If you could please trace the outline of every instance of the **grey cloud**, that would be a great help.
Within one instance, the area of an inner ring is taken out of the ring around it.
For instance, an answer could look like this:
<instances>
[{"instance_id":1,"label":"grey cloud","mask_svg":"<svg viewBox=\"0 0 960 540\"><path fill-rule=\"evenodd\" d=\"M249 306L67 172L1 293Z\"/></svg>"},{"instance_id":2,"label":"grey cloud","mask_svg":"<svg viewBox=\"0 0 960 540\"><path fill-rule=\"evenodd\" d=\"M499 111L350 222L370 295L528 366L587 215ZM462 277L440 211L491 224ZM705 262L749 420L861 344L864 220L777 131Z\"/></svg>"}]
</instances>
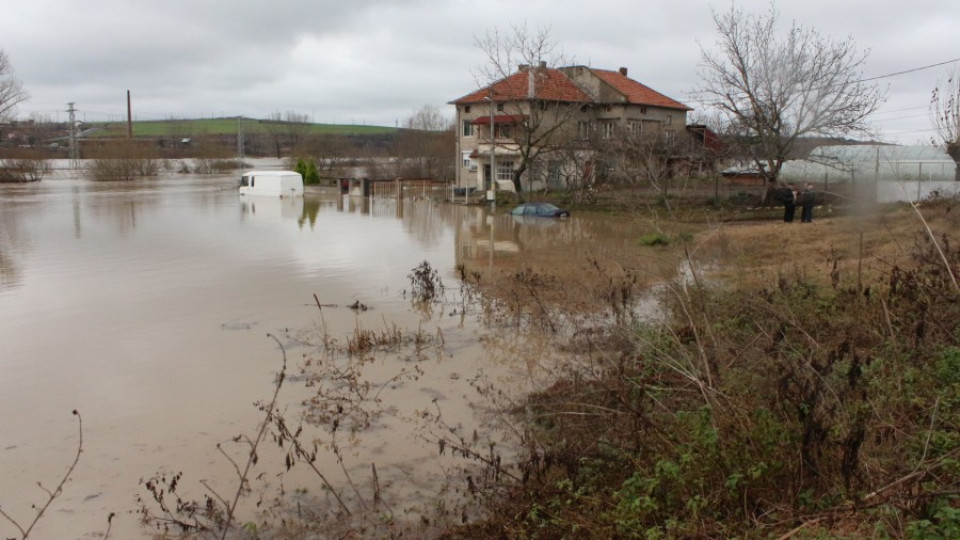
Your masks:
<instances>
[{"instance_id":1,"label":"grey cloud","mask_svg":"<svg viewBox=\"0 0 960 540\"><path fill-rule=\"evenodd\" d=\"M715 37L709 8L728 9L727 0L682 0L652 3L633 0L529 0L524 2L448 0L279 0L272 2L241 0L168 0L159 3L134 0L30 0L0 17L0 41L33 99L20 107L21 112L61 110L72 100L94 120L123 109L123 94L128 88L134 93L136 115L157 118L217 114L259 116L288 109L313 114L318 121L364 121L391 125L426 104L444 109L446 102L476 89L472 74L485 58L474 46L474 37L496 28L509 32L511 24L526 24L529 29L547 28L566 54L577 62L603 68L628 67L633 78L693 106L689 92L698 87L699 43L709 48ZM960 2L879 0L863 1L810 0L800 3L779 1L782 22L796 19L836 38L852 37L860 47L871 49L866 76L886 74L960 56L944 44L955 42L952 31L960 20ZM883 80L898 107L927 103L931 82L942 72L932 70ZM739 0L737 4L749 10L767 10L768 0ZM912 126L919 130L928 123L917 119Z\"/></svg>"}]
</instances>

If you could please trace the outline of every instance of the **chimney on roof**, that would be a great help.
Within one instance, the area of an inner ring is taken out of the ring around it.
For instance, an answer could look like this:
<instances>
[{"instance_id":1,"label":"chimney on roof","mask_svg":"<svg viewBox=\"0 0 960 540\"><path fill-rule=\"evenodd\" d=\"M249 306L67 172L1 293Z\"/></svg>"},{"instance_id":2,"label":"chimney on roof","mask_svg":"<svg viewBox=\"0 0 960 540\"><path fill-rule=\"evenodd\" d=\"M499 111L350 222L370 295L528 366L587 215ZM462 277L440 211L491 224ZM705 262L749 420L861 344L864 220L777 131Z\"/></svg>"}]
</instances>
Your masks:
<instances>
[{"instance_id":1,"label":"chimney on roof","mask_svg":"<svg viewBox=\"0 0 960 540\"><path fill-rule=\"evenodd\" d=\"M523 72L528 70L530 66L527 64L519 64L518 67L518 71Z\"/></svg>"},{"instance_id":2,"label":"chimney on roof","mask_svg":"<svg viewBox=\"0 0 960 540\"><path fill-rule=\"evenodd\" d=\"M546 69L547 65L547 62L545 61L540 61L539 65L540 69Z\"/></svg>"},{"instance_id":3,"label":"chimney on roof","mask_svg":"<svg viewBox=\"0 0 960 540\"><path fill-rule=\"evenodd\" d=\"M620 67L619 69L619 73L624 76L627 76L628 71L627 67Z\"/></svg>"},{"instance_id":4,"label":"chimney on roof","mask_svg":"<svg viewBox=\"0 0 960 540\"><path fill-rule=\"evenodd\" d=\"M528 75L528 99L532 99L536 97L535 80L535 71L531 69L527 71Z\"/></svg>"}]
</instances>

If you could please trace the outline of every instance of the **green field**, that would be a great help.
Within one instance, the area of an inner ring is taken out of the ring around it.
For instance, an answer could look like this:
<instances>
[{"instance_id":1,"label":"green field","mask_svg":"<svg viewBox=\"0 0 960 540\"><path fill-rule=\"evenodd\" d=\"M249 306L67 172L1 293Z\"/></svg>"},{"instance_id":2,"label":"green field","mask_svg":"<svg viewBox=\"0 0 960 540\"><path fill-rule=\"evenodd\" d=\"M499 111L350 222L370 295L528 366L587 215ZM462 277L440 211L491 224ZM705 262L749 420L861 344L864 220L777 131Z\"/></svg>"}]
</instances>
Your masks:
<instances>
[{"instance_id":1,"label":"green field","mask_svg":"<svg viewBox=\"0 0 960 540\"><path fill-rule=\"evenodd\" d=\"M188 137L208 135L228 135L237 133L241 120L234 117L228 118L194 119L178 119L137 121L133 122L133 136L138 137L163 137L167 136ZM393 133L397 131L395 127L330 124L308 124L309 133L320 135L363 135ZM242 118L242 129L245 134L268 134L267 121L248 118ZM109 122L102 125L105 129L94 136L108 137L125 135L127 131L127 122Z\"/></svg>"}]
</instances>

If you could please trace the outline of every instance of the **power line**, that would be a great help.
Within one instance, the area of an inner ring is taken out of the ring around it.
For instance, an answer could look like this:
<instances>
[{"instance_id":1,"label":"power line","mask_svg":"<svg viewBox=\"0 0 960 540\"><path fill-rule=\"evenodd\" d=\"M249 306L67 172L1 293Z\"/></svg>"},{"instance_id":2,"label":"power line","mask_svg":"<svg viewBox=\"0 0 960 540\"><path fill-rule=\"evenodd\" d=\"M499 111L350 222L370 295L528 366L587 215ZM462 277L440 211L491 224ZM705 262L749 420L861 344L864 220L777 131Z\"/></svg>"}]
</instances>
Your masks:
<instances>
[{"instance_id":1,"label":"power line","mask_svg":"<svg viewBox=\"0 0 960 540\"><path fill-rule=\"evenodd\" d=\"M854 84L882 79L934 68L949 64L960 62L960 58L917 67L882 75L861 79L852 81L848 84ZM711 92L699 91L692 91L687 94L696 100L698 95L707 94ZM701 101L702 104L708 106L725 102L721 100ZM823 88L829 88L829 84ZM812 88L813 91L819 88Z\"/></svg>"},{"instance_id":2,"label":"power line","mask_svg":"<svg viewBox=\"0 0 960 540\"><path fill-rule=\"evenodd\" d=\"M900 131L891 131L888 133L892 135L905 134L913 133L928 132L934 132L938 130L935 128L927 128L923 129L912 130Z\"/></svg>"},{"instance_id":3,"label":"power line","mask_svg":"<svg viewBox=\"0 0 960 540\"><path fill-rule=\"evenodd\" d=\"M854 82L866 82L915 72L942 66L948 64L960 62L960 58L955 59L910 69L883 75L863 79Z\"/></svg>"},{"instance_id":4,"label":"power line","mask_svg":"<svg viewBox=\"0 0 960 540\"><path fill-rule=\"evenodd\" d=\"M930 115L924 114L912 114L914 115L901 116L888 118L877 119L873 121L882 122L889 122L901 120L920 118L926 118Z\"/></svg>"},{"instance_id":5,"label":"power line","mask_svg":"<svg viewBox=\"0 0 960 540\"><path fill-rule=\"evenodd\" d=\"M891 114L892 113L909 111L916 110L924 109L928 109L928 106L916 106L912 107L908 107L896 109L884 110L879 110L873 113L873 115Z\"/></svg>"}]
</instances>

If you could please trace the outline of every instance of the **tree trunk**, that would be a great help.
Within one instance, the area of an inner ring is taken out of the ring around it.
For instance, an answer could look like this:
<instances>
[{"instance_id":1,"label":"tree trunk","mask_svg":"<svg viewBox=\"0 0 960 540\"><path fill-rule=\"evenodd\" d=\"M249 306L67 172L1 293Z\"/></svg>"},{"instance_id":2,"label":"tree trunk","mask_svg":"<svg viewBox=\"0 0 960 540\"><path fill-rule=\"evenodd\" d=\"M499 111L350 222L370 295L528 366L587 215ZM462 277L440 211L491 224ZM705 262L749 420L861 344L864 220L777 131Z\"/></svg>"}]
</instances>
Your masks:
<instances>
[{"instance_id":1,"label":"tree trunk","mask_svg":"<svg viewBox=\"0 0 960 540\"><path fill-rule=\"evenodd\" d=\"M521 177L526 168L525 164L521 164L514 172L513 177L513 181L515 190L519 197L522 192Z\"/></svg>"},{"instance_id":2,"label":"tree trunk","mask_svg":"<svg viewBox=\"0 0 960 540\"><path fill-rule=\"evenodd\" d=\"M955 179L953 180L960 182L960 142L952 142L946 144L946 151L949 156L955 161Z\"/></svg>"}]
</instances>

